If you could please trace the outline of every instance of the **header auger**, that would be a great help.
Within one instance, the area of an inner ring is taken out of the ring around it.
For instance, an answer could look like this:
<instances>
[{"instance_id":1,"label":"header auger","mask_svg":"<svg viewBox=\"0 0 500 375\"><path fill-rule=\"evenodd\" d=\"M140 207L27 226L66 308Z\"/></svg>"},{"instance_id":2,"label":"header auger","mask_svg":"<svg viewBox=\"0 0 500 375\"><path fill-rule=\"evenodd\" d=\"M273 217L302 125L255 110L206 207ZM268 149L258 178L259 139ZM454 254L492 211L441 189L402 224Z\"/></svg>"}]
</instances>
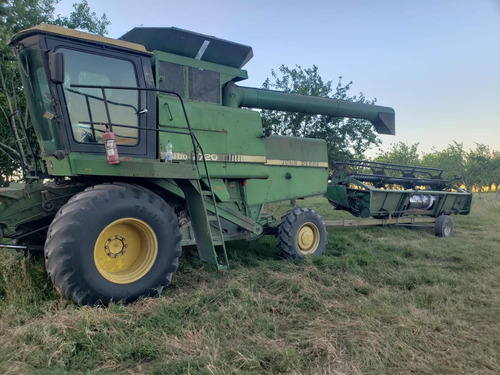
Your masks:
<instances>
[{"instance_id":1,"label":"header auger","mask_svg":"<svg viewBox=\"0 0 500 375\"><path fill-rule=\"evenodd\" d=\"M177 268L182 246L195 244L202 260L223 269L229 266L224 242L241 239L255 239L265 234L278 233L278 244L284 257L295 259L322 254L327 240L324 221L315 211L305 208L294 208L280 221L262 210L267 203L325 194L336 206L360 216L380 216L381 208L373 203L377 188L355 182L346 175L327 185L329 172L325 140L263 135L260 113L247 108L264 108L370 120L380 134L394 134L394 112L392 108L241 87L235 84L248 76L242 68L254 54L247 46L175 28L135 28L117 40L48 25L40 25L16 34L10 43L16 54L39 149L26 183L0 189L0 233L4 238L1 246L22 249L43 249L48 273L61 296L83 304L108 303L113 300L133 301L141 296L159 294ZM442 204L443 210L435 208L431 216L454 213ZM388 217L395 217L395 210L402 215L399 206L388 211ZM468 194L464 192L447 192L451 196ZM462 206L456 213L466 213Z\"/></svg>"}]
</instances>

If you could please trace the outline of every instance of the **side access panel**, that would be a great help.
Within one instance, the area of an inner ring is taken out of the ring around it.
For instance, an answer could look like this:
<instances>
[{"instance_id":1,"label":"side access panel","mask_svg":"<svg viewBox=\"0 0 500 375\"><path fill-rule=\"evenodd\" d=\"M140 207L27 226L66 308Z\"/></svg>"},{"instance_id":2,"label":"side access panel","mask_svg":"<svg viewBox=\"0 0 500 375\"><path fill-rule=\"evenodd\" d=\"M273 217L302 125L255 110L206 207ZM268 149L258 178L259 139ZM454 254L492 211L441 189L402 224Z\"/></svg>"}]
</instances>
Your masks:
<instances>
[{"instance_id":1,"label":"side access panel","mask_svg":"<svg viewBox=\"0 0 500 375\"><path fill-rule=\"evenodd\" d=\"M265 164L266 158L265 154L266 150L262 136L262 128L260 116L258 112L225 107L211 103L190 101L186 100L185 104L191 126L195 135L202 146L209 169L209 173L212 178L268 178L268 172ZM175 97L159 93L158 97L159 119L159 126L161 130L180 132L187 132L187 124L179 100ZM173 145L173 156L174 162L185 163L191 162L193 148L191 139L188 135L159 132L159 147L163 152L169 139ZM203 178L207 176L202 165L199 172ZM196 157L201 161L201 153Z\"/></svg>"},{"instance_id":2,"label":"side access panel","mask_svg":"<svg viewBox=\"0 0 500 375\"><path fill-rule=\"evenodd\" d=\"M266 150L266 165L269 170L269 178L265 180L258 180L252 179L247 181L247 199L250 206L264 203L324 194L326 192L328 175L328 166L326 144L325 140L293 137L271 136L264 139Z\"/></svg>"}]
</instances>

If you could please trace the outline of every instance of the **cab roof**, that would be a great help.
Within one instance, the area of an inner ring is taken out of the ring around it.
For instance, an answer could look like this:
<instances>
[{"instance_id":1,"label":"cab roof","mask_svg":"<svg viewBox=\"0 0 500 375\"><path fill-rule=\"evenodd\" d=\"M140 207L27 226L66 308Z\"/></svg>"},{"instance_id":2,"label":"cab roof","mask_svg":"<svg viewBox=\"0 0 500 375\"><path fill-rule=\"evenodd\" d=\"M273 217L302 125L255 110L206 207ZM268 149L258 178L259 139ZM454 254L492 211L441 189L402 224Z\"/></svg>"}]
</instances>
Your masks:
<instances>
[{"instance_id":1,"label":"cab roof","mask_svg":"<svg viewBox=\"0 0 500 375\"><path fill-rule=\"evenodd\" d=\"M152 51L157 50L203 61L209 62L240 69L253 57L252 47L174 27L136 27L117 39L105 37L54 25L41 24L16 33L8 44L13 45L25 38L32 35L43 34L77 39L98 44L102 44L152 55Z\"/></svg>"},{"instance_id":2,"label":"cab roof","mask_svg":"<svg viewBox=\"0 0 500 375\"><path fill-rule=\"evenodd\" d=\"M153 53L147 51L143 45L127 41L114 39L92 34L54 25L41 24L36 26L23 30L14 35L12 39L7 43L11 45L15 44L21 40L32 35L41 34L46 34L78 39L99 44L105 44L123 49L132 50L150 55Z\"/></svg>"}]
</instances>

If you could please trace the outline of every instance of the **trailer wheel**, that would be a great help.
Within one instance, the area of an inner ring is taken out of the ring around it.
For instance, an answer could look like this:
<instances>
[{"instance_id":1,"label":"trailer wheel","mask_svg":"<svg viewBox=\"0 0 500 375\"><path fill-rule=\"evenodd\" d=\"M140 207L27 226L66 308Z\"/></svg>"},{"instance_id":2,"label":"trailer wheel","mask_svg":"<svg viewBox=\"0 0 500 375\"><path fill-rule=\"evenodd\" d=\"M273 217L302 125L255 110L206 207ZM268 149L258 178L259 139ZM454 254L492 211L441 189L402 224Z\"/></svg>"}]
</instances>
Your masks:
<instances>
[{"instance_id":1,"label":"trailer wheel","mask_svg":"<svg viewBox=\"0 0 500 375\"><path fill-rule=\"evenodd\" d=\"M79 304L93 305L97 303L107 304L111 301L131 302L142 296L158 295L164 287L170 283L172 274L178 268L178 259L181 254L181 236L177 217L165 201L152 192L140 186L116 183L116 184L97 185L77 194L60 209L50 226L45 247L46 268L55 287L62 297L70 299Z\"/></svg>"},{"instance_id":2,"label":"trailer wheel","mask_svg":"<svg viewBox=\"0 0 500 375\"><path fill-rule=\"evenodd\" d=\"M313 210L306 208L294 208L287 213L283 218L278 228L278 247L280 251L280 255L287 259L302 259L307 256L318 256L324 253L327 236L326 227L321 217Z\"/></svg>"},{"instance_id":3,"label":"trailer wheel","mask_svg":"<svg viewBox=\"0 0 500 375\"><path fill-rule=\"evenodd\" d=\"M435 235L440 237L444 237L447 238L452 237L453 233L453 222L451 218L447 215L441 215L437 217L435 224Z\"/></svg>"}]
</instances>

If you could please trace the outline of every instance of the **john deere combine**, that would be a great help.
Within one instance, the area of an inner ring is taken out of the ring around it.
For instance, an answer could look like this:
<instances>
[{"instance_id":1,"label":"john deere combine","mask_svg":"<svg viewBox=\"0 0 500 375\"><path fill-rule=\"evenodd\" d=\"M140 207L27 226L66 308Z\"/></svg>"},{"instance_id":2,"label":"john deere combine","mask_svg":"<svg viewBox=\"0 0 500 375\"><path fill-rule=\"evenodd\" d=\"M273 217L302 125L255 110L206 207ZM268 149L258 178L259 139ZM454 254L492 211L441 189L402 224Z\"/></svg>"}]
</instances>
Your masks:
<instances>
[{"instance_id":1,"label":"john deere combine","mask_svg":"<svg viewBox=\"0 0 500 375\"><path fill-rule=\"evenodd\" d=\"M254 239L264 234L277 233L279 249L285 257L296 258L323 253L326 241L325 225L318 213L306 208L294 208L280 222L262 210L266 203L325 194L334 205L361 217L373 216L379 220L401 219L415 213L438 219L452 213L469 213L470 193L440 185L430 193L417 192L416 185L406 190L387 190L390 180L360 178L340 170L329 176L325 141L263 134L260 113L247 108L273 109L369 120L380 134L394 134L394 112L391 108L242 87L234 84L248 77L242 68L253 55L250 47L174 28L135 28L117 40L92 35L55 26L41 25L16 34L10 43L16 54L39 147L24 147L18 139L19 154L31 154L32 163L23 159L27 182L0 189L0 229L4 247L24 249L43 246L47 271L61 295L78 303L89 304L121 300L131 301L141 296L158 294L170 281L177 268L182 246L196 244L201 259L222 269L228 266L225 241L241 239ZM21 132L27 131L21 121Z\"/></svg>"}]
</instances>

